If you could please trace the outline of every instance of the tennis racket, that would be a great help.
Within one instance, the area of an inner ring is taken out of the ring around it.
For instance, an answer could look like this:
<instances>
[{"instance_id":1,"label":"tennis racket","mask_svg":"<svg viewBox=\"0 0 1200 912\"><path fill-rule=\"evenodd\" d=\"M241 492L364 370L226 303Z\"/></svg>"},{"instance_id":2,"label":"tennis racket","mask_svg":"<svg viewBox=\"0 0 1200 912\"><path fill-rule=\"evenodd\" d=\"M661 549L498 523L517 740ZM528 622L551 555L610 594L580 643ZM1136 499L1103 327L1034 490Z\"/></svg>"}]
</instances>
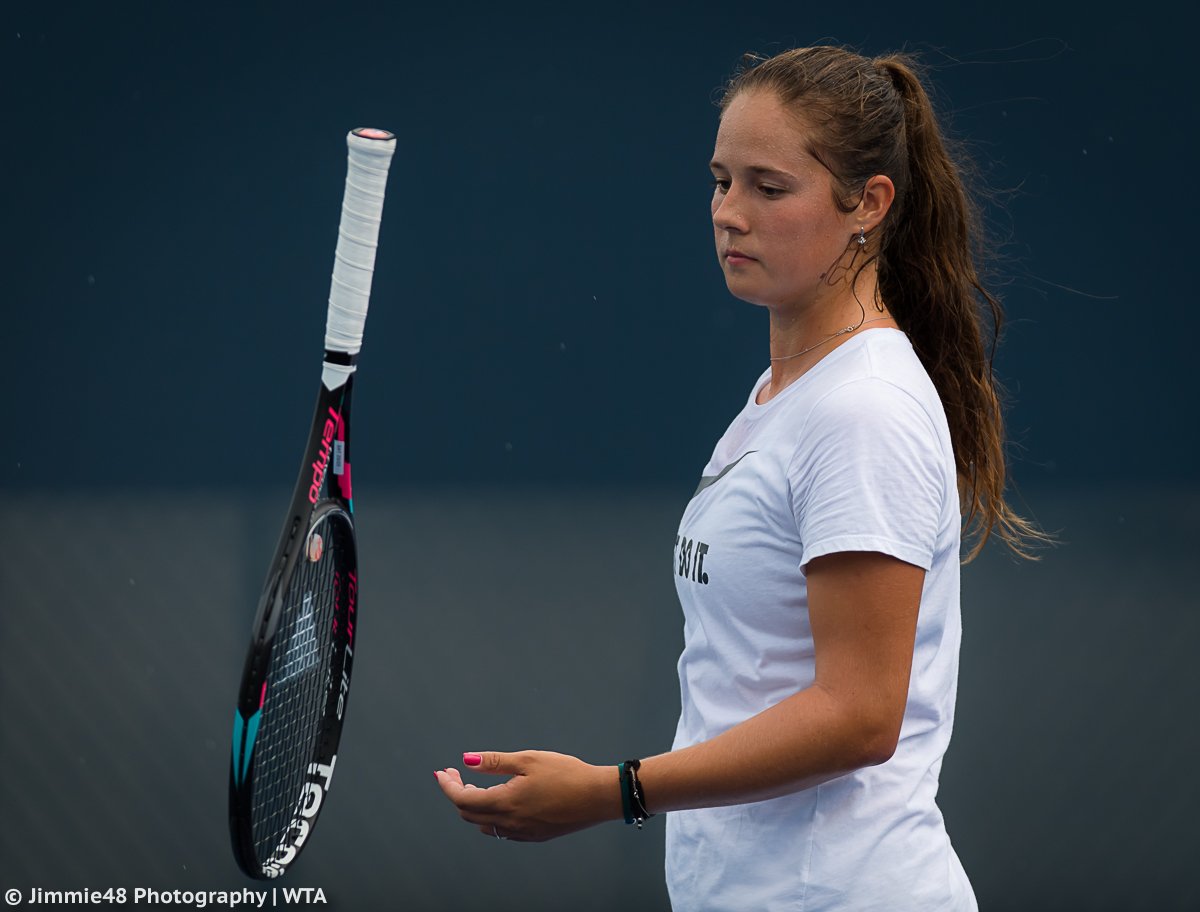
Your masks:
<instances>
[{"instance_id":1,"label":"tennis racket","mask_svg":"<svg viewBox=\"0 0 1200 912\"><path fill-rule=\"evenodd\" d=\"M388 169L395 145L393 134L377 129L357 129L348 134L348 170L329 300L321 387L299 477L257 609L234 718L229 813L233 849L240 868L253 878L276 878L285 872L306 845L330 787L349 694L354 651L359 586L351 483L350 416L353 381L367 310Z\"/></svg>"}]
</instances>

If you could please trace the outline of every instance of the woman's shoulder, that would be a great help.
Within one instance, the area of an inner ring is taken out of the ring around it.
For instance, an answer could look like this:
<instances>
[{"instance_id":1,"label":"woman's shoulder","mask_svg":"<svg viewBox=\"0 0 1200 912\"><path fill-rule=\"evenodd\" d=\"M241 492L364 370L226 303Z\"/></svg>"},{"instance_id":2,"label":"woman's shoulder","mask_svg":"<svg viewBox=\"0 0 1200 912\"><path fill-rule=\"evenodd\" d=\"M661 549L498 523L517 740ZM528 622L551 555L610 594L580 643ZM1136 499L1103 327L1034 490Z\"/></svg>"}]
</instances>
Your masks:
<instances>
[{"instance_id":1,"label":"woman's shoulder","mask_svg":"<svg viewBox=\"0 0 1200 912\"><path fill-rule=\"evenodd\" d=\"M873 378L890 381L902 387L914 385L932 384L907 335L898 329L878 328L863 331L861 335L848 341L834 354L844 354L841 358L830 358L830 368L823 379L829 384L840 380Z\"/></svg>"},{"instance_id":2,"label":"woman's shoulder","mask_svg":"<svg viewBox=\"0 0 1200 912\"><path fill-rule=\"evenodd\" d=\"M837 419L841 416L855 415L860 420L872 414L884 418L896 411L904 413L915 409L924 414L934 427L945 424L944 412L937 391L906 336L898 330L871 330L855 341L855 346L823 372L811 395L812 417Z\"/></svg>"},{"instance_id":3,"label":"woman's shoulder","mask_svg":"<svg viewBox=\"0 0 1200 912\"><path fill-rule=\"evenodd\" d=\"M818 388L813 389L793 441L793 466L829 458L841 460L893 461L899 459L914 459L939 467L939 472L953 473L953 451L947 421L937 392L906 337L897 331L873 331L874 339L863 337L851 352L822 377Z\"/></svg>"}]
</instances>

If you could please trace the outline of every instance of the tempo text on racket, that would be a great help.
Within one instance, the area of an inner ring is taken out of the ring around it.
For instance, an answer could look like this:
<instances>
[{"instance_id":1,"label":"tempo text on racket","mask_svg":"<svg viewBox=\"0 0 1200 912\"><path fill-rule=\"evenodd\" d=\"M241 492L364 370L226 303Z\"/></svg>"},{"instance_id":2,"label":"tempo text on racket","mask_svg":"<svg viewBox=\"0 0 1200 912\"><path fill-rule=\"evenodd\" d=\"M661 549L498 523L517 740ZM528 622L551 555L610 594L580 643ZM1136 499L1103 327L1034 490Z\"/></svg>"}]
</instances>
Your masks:
<instances>
[{"instance_id":1,"label":"tempo text on racket","mask_svg":"<svg viewBox=\"0 0 1200 912\"><path fill-rule=\"evenodd\" d=\"M53 890L34 888L25 893L15 888L6 890L5 899L8 906L29 905L94 905L102 908L129 905L155 905L180 906L201 909L210 907L239 908L252 908L281 907L328 904L324 889L311 887L275 887L267 890L242 889L229 891L221 890L157 890L146 888L121 888L70 890Z\"/></svg>"}]
</instances>

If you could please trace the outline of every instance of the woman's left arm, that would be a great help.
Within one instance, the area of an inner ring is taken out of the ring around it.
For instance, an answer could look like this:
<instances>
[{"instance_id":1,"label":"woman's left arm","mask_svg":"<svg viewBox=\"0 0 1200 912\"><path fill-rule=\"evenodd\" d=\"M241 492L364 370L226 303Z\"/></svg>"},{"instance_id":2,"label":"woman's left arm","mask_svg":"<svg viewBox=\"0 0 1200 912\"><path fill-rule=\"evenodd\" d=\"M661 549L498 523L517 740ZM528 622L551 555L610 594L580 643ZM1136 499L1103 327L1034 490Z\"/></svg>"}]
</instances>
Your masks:
<instances>
[{"instance_id":1,"label":"woman's left arm","mask_svg":"<svg viewBox=\"0 0 1200 912\"><path fill-rule=\"evenodd\" d=\"M807 566L809 614L815 649L815 683L707 741L643 760L639 773L649 811L656 812L754 802L808 788L858 768L885 762L895 750L906 704L924 570L879 552L841 552L812 559ZM505 783L485 789L464 784L455 769L437 772L438 783L463 817L486 833L537 842L623 816L617 768L594 766L565 755L539 751L511 753L488 752L463 758L481 771L512 775Z\"/></svg>"}]
</instances>

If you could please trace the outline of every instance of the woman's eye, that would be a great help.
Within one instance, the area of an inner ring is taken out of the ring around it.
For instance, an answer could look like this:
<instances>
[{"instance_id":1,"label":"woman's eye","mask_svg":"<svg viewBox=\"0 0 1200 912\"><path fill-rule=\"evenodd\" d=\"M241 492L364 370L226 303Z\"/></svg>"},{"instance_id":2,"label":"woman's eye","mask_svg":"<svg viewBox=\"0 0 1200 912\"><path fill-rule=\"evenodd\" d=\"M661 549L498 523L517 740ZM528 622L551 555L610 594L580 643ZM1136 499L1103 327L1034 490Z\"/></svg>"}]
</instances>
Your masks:
<instances>
[{"instance_id":1,"label":"woman's eye","mask_svg":"<svg viewBox=\"0 0 1200 912\"><path fill-rule=\"evenodd\" d=\"M760 185L759 190L762 194L768 198L776 198L783 194L783 189L765 185Z\"/></svg>"},{"instance_id":2,"label":"woman's eye","mask_svg":"<svg viewBox=\"0 0 1200 912\"><path fill-rule=\"evenodd\" d=\"M729 181L726 179L718 178L714 178L710 181L713 187L721 192L727 192L729 185Z\"/></svg>"}]
</instances>

